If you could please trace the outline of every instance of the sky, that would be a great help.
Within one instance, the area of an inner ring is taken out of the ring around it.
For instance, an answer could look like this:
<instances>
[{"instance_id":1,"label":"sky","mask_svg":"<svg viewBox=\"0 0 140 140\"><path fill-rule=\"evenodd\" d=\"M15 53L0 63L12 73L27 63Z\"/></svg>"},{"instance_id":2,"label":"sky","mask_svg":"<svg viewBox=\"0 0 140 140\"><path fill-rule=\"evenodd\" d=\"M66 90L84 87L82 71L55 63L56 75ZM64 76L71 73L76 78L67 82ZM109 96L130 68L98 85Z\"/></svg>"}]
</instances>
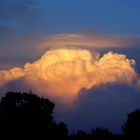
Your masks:
<instances>
[{"instance_id":1,"label":"sky","mask_svg":"<svg viewBox=\"0 0 140 140\"><path fill-rule=\"evenodd\" d=\"M8 90L23 91L33 90L40 96L48 97L52 100L56 102L55 119L59 121L64 121L68 126L71 131L81 129L88 131L90 128L100 127L98 126L106 127L110 130L116 133L121 133L121 124L126 118L127 113L140 107L140 58L139 54L140 50L140 20L139 16L140 12L140 0L119 0L115 1L111 0L41 0L0 0L0 97ZM101 114L105 114L104 118Z\"/></svg>"}]
</instances>

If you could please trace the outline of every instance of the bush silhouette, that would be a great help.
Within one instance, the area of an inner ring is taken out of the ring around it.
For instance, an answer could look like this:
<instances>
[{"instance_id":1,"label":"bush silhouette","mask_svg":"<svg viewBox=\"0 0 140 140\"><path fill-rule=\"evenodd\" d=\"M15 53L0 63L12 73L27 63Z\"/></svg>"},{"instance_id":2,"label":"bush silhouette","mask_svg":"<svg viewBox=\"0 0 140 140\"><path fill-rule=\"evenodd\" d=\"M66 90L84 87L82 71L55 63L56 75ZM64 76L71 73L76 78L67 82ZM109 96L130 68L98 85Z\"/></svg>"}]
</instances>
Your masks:
<instances>
[{"instance_id":1,"label":"bush silhouette","mask_svg":"<svg viewBox=\"0 0 140 140\"><path fill-rule=\"evenodd\" d=\"M53 138L57 135L61 138L67 137L68 133L68 131L66 125L62 123L58 124L53 120L53 116L52 115L54 107L54 103L53 103L47 99L41 98L31 93L8 92L1 100L0 105L0 136L7 137L5 136L10 136L12 140L12 138L17 139L21 139L21 137L26 139L31 138L37 138L42 139L49 138Z\"/></svg>"},{"instance_id":2,"label":"bush silhouette","mask_svg":"<svg viewBox=\"0 0 140 140\"><path fill-rule=\"evenodd\" d=\"M128 117L126 122L124 124L123 122L122 128L124 132L128 139L129 138L133 139L131 138L140 139L140 110L138 109L139 110L135 110L135 111L128 114Z\"/></svg>"}]
</instances>

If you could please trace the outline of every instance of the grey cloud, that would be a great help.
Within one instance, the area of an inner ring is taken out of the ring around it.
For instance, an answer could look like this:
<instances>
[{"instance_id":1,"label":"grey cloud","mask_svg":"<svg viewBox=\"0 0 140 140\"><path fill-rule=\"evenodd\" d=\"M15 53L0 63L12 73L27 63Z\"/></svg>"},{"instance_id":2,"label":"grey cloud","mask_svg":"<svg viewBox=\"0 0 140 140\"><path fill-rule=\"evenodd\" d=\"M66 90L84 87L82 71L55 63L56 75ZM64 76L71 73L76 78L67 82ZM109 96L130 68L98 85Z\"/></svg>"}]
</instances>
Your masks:
<instances>
[{"instance_id":1,"label":"grey cloud","mask_svg":"<svg viewBox=\"0 0 140 140\"><path fill-rule=\"evenodd\" d=\"M10 26L4 25L0 25L0 33L8 33L13 31L13 30Z\"/></svg>"},{"instance_id":2,"label":"grey cloud","mask_svg":"<svg viewBox=\"0 0 140 140\"><path fill-rule=\"evenodd\" d=\"M24 61L25 63L24 59L31 60L26 58L28 58L28 56L32 56L33 59L35 55L31 55L34 50L33 46L31 45L35 44L39 37L42 32L42 27L44 26L40 26L43 24L42 19L42 15L38 9L37 5L41 0L40 1L36 0L0 0L0 58L1 56L0 69L3 65L6 68L9 64L11 67L12 63L13 65L21 63ZM19 61L19 57L21 61L22 62L16 62ZM14 60L11 62L10 58ZM23 58L21 58L22 55Z\"/></svg>"},{"instance_id":3,"label":"grey cloud","mask_svg":"<svg viewBox=\"0 0 140 140\"><path fill-rule=\"evenodd\" d=\"M31 31L36 27L39 25L39 21L41 18L41 14L39 10L37 8L37 1L29 0L1 0L0 3L0 31L3 31L1 32L0 33L0 37L5 35L4 34L9 36L9 34L13 33L15 30L15 32L17 35L26 33L27 32L29 33ZM7 38L8 40L8 37Z\"/></svg>"},{"instance_id":4,"label":"grey cloud","mask_svg":"<svg viewBox=\"0 0 140 140\"><path fill-rule=\"evenodd\" d=\"M110 84L106 85L102 85L93 89L88 90L84 89L81 92L78 99L72 107L68 109L62 106L64 105L56 106L55 114L55 118L59 121L59 120L63 120L68 125L71 132L81 129L86 131L90 131L92 127L93 128L99 127L103 127L107 128L115 133L122 133L121 127L122 121L123 123L126 119L128 113L136 109L140 108L140 93L139 93L131 87L127 85L117 84ZM66 111L61 112L62 109Z\"/></svg>"}]
</instances>

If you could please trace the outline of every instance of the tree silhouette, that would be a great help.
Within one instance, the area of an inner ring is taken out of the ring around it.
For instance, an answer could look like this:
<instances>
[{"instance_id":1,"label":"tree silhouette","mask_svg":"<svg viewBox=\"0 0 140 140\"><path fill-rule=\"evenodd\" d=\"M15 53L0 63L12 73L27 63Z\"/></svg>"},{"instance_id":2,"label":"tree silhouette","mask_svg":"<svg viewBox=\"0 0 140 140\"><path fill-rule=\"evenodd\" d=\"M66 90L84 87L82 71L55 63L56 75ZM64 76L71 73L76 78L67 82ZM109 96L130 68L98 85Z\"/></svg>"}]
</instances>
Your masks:
<instances>
[{"instance_id":1,"label":"tree silhouette","mask_svg":"<svg viewBox=\"0 0 140 140\"><path fill-rule=\"evenodd\" d=\"M75 139L82 140L84 140L88 138L88 136L84 131L81 130L77 131L77 133Z\"/></svg>"},{"instance_id":2,"label":"tree silhouette","mask_svg":"<svg viewBox=\"0 0 140 140\"><path fill-rule=\"evenodd\" d=\"M12 138L17 139L21 139L21 137L26 139L33 138L43 139L48 138L54 138L59 132L59 137L62 138L67 137L68 133L68 131L66 125L62 123L58 124L53 120L53 116L52 115L54 107L54 103L51 102L47 99L41 98L31 93L8 92L1 100L0 105L0 137L5 137L9 136Z\"/></svg>"},{"instance_id":3,"label":"tree silhouette","mask_svg":"<svg viewBox=\"0 0 140 140\"><path fill-rule=\"evenodd\" d=\"M139 110L135 110L135 111L128 114L128 117L126 122L124 124L123 122L122 128L124 132L128 139L129 138L133 139L131 138L135 139L134 138L136 139L140 139L140 110L138 109Z\"/></svg>"},{"instance_id":4,"label":"tree silhouette","mask_svg":"<svg viewBox=\"0 0 140 140\"><path fill-rule=\"evenodd\" d=\"M100 128L92 129L92 132L88 133L85 132L81 130L77 131L77 133L72 135L68 136L68 131L67 127L63 122L57 123L54 121L53 116L54 103L50 101L47 99L39 97L30 92L28 93L13 92L9 92L1 99L0 104L0 139L12 139L16 140L25 139L30 139L49 140L54 139L54 140L58 139L71 140L124 140L125 137L122 135L115 135L111 133L111 132L104 128ZM127 115L129 116L127 120L122 126L123 129L127 139L131 138L132 139L140 139L140 110L137 110Z\"/></svg>"},{"instance_id":5,"label":"tree silhouette","mask_svg":"<svg viewBox=\"0 0 140 140\"><path fill-rule=\"evenodd\" d=\"M66 125L62 122L60 122L60 123L55 125L55 129L53 130L55 133L55 137L57 138L66 139L68 136L68 130Z\"/></svg>"},{"instance_id":6,"label":"tree silhouette","mask_svg":"<svg viewBox=\"0 0 140 140\"><path fill-rule=\"evenodd\" d=\"M94 129L96 130L92 129L92 134L91 132L90 137L96 140L110 140L114 139L113 135L108 129L104 128L98 128Z\"/></svg>"}]
</instances>

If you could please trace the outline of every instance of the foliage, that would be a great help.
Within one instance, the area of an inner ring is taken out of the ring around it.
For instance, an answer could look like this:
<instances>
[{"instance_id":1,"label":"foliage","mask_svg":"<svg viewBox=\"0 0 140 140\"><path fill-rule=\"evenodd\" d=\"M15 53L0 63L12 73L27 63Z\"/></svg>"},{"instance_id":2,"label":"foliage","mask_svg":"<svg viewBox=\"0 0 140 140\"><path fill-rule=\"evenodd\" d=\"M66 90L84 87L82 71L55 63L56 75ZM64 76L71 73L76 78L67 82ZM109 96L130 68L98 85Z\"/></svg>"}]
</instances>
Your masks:
<instances>
[{"instance_id":1,"label":"foliage","mask_svg":"<svg viewBox=\"0 0 140 140\"><path fill-rule=\"evenodd\" d=\"M12 138L17 139L21 137L26 139L31 138L41 138L43 139L48 137L52 138L57 135L58 135L58 131L60 137L66 137L68 133L68 131L66 125L62 123L58 124L53 120L53 116L52 115L54 107L54 103L53 103L47 99L41 98L31 93L8 92L1 100L0 105L0 132L2 137L2 135L5 137L10 135Z\"/></svg>"},{"instance_id":2,"label":"foliage","mask_svg":"<svg viewBox=\"0 0 140 140\"><path fill-rule=\"evenodd\" d=\"M132 138L137 137L134 139L138 138L136 139L140 139L140 110L138 109L139 110L135 110L135 111L128 114L128 117L126 122L124 124L123 122L122 128L126 136L130 138L131 136L131 138L134 137Z\"/></svg>"}]
</instances>

